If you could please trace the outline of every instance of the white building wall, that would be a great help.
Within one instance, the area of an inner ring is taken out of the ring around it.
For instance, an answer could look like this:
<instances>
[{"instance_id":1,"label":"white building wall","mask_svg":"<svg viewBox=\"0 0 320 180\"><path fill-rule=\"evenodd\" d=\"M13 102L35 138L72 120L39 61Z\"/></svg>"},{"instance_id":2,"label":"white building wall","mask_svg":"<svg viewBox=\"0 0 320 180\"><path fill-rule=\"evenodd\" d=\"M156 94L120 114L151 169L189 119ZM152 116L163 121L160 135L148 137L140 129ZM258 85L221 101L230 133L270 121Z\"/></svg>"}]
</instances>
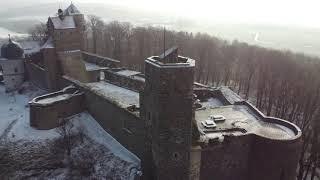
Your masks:
<instances>
[{"instance_id":1,"label":"white building wall","mask_svg":"<svg viewBox=\"0 0 320 180\"><path fill-rule=\"evenodd\" d=\"M7 92L17 90L24 81L24 63L22 59L13 60L3 59L4 58L0 59L0 65L2 66L3 72L4 83Z\"/></svg>"}]
</instances>

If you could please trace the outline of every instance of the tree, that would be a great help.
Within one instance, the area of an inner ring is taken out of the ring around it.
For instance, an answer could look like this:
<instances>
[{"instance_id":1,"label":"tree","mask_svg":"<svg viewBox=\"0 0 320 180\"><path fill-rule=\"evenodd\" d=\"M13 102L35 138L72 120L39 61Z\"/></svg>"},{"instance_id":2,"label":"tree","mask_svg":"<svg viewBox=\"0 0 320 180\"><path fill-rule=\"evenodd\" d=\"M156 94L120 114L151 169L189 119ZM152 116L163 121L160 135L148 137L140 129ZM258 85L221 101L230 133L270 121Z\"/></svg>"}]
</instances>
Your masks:
<instances>
[{"instance_id":1,"label":"tree","mask_svg":"<svg viewBox=\"0 0 320 180\"><path fill-rule=\"evenodd\" d=\"M104 27L104 23L101 19L101 18L94 15L88 15L88 26L91 30L92 34L93 46L93 53L97 53L97 45L99 37L101 37L102 32Z\"/></svg>"},{"instance_id":2,"label":"tree","mask_svg":"<svg viewBox=\"0 0 320 180\"><path fill-rule=\"evenodd\" d=\"M72 138L73 132L72 132L74 125L66 118L62 118L64 119L60 119L59 126L57 129L57 131L60 135L62 139L61 145L66 151L68 156L70 156L73 143L72 142Z\"/></svg>"},{"instance_id":3,"label":"tree","mask_svg":"<svg viewBox=\"0 0 320 180\"><path fill-rule=\"evenodd\" d=\"M29 32L29 34L32 39L32 40L44 42L47 37L47 31L48 33L47 26L47 25L43 23L42 23L35 25L33 28L29 29L28 34Z\"/></svg>"}]
</instances>

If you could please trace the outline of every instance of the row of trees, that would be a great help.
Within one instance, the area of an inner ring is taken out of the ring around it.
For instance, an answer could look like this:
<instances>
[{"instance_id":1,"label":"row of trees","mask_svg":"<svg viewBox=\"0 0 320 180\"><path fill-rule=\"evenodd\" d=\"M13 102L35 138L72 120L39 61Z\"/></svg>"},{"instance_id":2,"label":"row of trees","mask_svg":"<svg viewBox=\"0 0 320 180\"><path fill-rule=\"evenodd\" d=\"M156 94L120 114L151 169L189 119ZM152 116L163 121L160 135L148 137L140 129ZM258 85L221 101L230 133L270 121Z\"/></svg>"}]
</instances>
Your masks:
<instances>
[{"instance_id":1,"label":"row of trees","mask_svg":"<svg viewBox=\"0 0 320 180\"><path fill-rule=\"evenodd\" d=\"M305 180L310 173L313 179L316 174L316 170L320 165L320 144L319 140L320 122L320 111L319 107L320 97L320 59L318 58L290 52L268 49L236 41L228 42L209 35L204 33L199 33L179 32L170 30L165 32L165 39L163 27L134 27L131 23L114 21L106 24L101 18L92 15L88 17L85 40L85 48L87 51L120 60L123 66L132 69L144 72L144 60L149 56L161 54L164 49L164 43L167 48L175 45L179 46L180 54L197 60L196 75L196 81L213 86L219 86L223 85L232 87L236 92L255 104L258 108L264 111L268 115L288 120L297 124L303 130L303 147L301 150L301 158L299 163L298 180Z\"/></svg>"},{"instance_id":2,"label":"row of trees","mask_svg":"<svg viewBox=\"0 0 320 180\"><path fill-rule=\"evenodd\" d=\"M215 86L223 85L232 87L236 92L255 104L258 108L263 110L268 115L285 119L295 123L303 130L303 147L301 150L301 157L297 176L299 180L305 180L310 173L312 180L316 174L316 169L320 167L319 148L320 114L319 104L320 100L320 59L287 51L272 50L235 41L231 43L217 38L204 33L195 33L170 31L166 31L164 38L164 31L162 27L134 27L129 23L114 22L106 23L96 16L89 16L88 28L86 40L86 50L120 60L124 66L135 70L144 71L143 63L146 57L163 53L164 39L167 48L177 44L180 48L180 54L197 60L196 79L199 82Z\"/></svg>"}]
</instances>

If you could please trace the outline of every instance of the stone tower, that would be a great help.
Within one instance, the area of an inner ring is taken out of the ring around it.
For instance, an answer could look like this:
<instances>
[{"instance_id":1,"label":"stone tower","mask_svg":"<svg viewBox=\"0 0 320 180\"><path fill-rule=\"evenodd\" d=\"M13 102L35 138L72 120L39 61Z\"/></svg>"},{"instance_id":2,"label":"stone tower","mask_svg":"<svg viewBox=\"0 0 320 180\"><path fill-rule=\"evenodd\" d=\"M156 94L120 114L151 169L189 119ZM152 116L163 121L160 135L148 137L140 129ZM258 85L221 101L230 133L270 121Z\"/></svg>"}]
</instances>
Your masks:
<instances>
[{"instance_id":1,"label":"stone tower","mask_svg":"<svg viewBox=\"0 0 320 180\"><path fill-rule=\"evenodd\" d=\"M12 41L9 37L9 41L1 47L0 66L2 67L3 73L4 85L5 83L6 91L8 92L17 90L24 81L24 51L20 45L16 42Z\"/></svg>"},{"instance_id":2,"label":"stone tower","mask_svg":"<svg viewBox=\"0 0 320 180\"><path fill-rule=\"evenodd\" d=\"M58 52L61 51L67 51L82 50L83 48L84 23L85 24L84 16L72 3L68 8L63 11L63 10L59 9L56 17L49 17L47 24L48 30L48 35L53 38L52 39L55 47Z\"/></svg>"},{"instance_id":3,"label":"stone tower","mask_svg":"<svg viewBox=\"0 0 320 180\"><path fill-rule=\"evenodd\" d=\"M186 180L190 179L190 152L192 140L192 118L193 96L194 68L194 61L177 55L177 48L167 50L165 55L149 57L145 62L145 76L146 80L144 92L141 95L141 117L145 120L146 132L146 149L144 162L143 162L145 177L144 179L165 180Z\"/></svg>"}]
</instances>

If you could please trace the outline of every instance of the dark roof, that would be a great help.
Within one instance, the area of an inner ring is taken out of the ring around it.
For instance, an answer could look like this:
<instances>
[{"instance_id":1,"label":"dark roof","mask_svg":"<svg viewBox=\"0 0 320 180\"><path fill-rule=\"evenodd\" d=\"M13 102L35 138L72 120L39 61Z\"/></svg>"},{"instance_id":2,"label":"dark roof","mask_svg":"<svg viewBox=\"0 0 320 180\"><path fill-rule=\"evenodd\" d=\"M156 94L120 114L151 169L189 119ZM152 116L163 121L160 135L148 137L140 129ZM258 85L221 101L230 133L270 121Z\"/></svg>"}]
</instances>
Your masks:
<instances>
[{"instance_id":1,"label":"dark roof","mask_svg":"<svg viewBox=\"0 0 320 180\"><path fill-rule=\"evenodd\" d=\"M177 55L178 47L179 46L175 46L171 48L166 50L164 53L159 56L160 59L164 59L171 56L172 54L176 53Z\"/></svg>"},{"instance_id":2,"label":"dark roof","mask_svg":"<svg viewBox=\"0 0 320 180\"><path fill-rule=\"evenodd\" d=\"M76 6L72 3L71 4L68 8L64 10L63 14L66 16L74 15L77 14L81 14L81 13Z\"/></svg>"},{"instance_id":3,"label":"dark roof","mask_svg":"<svg viewBox=\"0 0 320 180\"><path fill-rule=\"evenodd\" d=\"M1 48L1 56L2 58L13 59L22 58L24 53L24 51L20 44L16 42L12 41L9 37L9 39L8 43L3 44Z\"/></svg>"}]
</instances>

